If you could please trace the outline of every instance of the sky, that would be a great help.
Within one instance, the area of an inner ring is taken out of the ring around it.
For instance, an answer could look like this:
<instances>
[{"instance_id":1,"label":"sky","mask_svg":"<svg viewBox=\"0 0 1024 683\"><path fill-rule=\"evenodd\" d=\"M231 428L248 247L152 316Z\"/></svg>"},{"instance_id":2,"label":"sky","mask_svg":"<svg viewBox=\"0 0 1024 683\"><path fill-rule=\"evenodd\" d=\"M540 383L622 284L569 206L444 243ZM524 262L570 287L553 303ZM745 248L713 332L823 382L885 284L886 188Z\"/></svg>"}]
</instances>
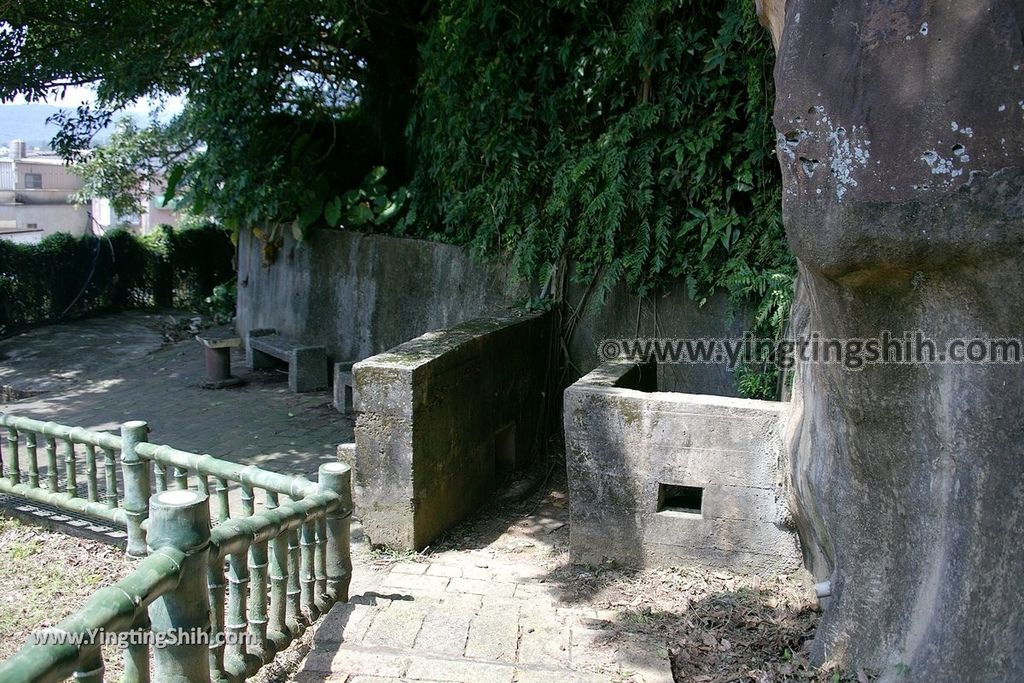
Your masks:
<instances>
[{"instance_id":1,"label":"sky","mask_svg":"<svg viewBox=\"0 0 1024 683\"><path fill-rule=\"evenodd\" d=\"M67 88L66 92L63 97L54 96L47 98L46 103L62 107L73 108L85 103L95 102L96 97L93 88L86 86L72 86ZM132 104L126 111L130 113L147 114L159 103L146 97ZM164 115L172 115L181 111L183 104L183 97L172 97L166 102ZM24 104L25 100L23 96L18 95L8 104Z\"/></svg>"}]
</instances>

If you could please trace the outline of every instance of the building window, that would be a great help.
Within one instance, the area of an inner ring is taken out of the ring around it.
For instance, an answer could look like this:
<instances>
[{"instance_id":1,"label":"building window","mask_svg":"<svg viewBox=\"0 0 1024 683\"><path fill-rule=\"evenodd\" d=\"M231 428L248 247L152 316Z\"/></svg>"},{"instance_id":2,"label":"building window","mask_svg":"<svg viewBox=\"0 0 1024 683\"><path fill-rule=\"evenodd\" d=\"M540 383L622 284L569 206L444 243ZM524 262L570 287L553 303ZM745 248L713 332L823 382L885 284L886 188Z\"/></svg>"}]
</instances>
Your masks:
<instances>
[{"instance_id":1,"label":"building window","mask_svg":"<svg viewBox=\"0 0 1024 683\"><path fill-rule=\"evenodd\" d=\"M34 231L38 230L38 224L34 223L27 223L26 225L26 229L30 231Z\"/></svg>"},{"instance_id":2,"label":"building window","mask_svg":"<svg viewBox=\"0 0 1024 683\"><path fill-rule=\"evenodd\" d=\"M25 189L42 189L42 175L38 173L26 173L24 177L25 182L24 183Z\"/></svg>"}]
</instances>

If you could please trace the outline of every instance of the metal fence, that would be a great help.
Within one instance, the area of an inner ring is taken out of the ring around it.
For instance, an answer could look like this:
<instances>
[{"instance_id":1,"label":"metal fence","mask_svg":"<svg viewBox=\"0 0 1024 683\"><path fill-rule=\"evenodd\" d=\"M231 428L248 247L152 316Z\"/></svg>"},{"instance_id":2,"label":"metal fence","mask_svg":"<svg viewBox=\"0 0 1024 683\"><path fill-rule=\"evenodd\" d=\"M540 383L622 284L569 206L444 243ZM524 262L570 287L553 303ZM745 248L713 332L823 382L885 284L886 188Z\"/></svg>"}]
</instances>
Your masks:
<instances>
[{"instance_id":1,"label":"metal fence","mask_svg":"<svg viewBox=\"0 0 1024 683\"><path fill-rule=\"evenodd\" d=\"M76 681L103 681L102 643L117 637L124 643L124 682L160 681L243 681L269 662L337 601L347 601L351 571L349 521L352 510L350 468L341 462L321 465L315 482L146 442L148 426L141 422L125 423L119 436L1 414L0 426L7 434L0 442L0 491L126 527L128 555L143 558L131 574L113 586L97 591L81 610L45 633L46 642L32 642L0 666L0 681L60 681L74 675ZM233 511L229 491L233 483L239 489L238 510ZM215 501L216 514L211 517L210 502Z\"/></svg>"}]
</instances>

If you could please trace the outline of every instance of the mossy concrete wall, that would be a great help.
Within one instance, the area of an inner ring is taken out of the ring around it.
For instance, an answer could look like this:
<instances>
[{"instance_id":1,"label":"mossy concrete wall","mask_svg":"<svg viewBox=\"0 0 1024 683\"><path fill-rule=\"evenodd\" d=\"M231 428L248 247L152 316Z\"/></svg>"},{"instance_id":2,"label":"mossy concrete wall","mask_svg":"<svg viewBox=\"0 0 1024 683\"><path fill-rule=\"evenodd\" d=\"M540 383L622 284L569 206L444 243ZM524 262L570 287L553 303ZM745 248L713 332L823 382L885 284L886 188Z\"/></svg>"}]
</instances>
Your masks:
<instances>
[{"instance_id":1,"label":"mossy concrete wall","mask_svg":"<svg viewBox=\"0 0 1024 683\"><path fill-rule=\"evenodd\" d=\"M654 369L623 363L603 365L564 391L566 454L571 505L570 547L574 562L597 564L607 559L635 567L687 564L769 576L791 571L802 565L798 542L789 520L781 439L789 404L705 395L657 392ZM660 485L700 489L702 497L694 513L671 508Z\"/></svg>"},{"instance_id":2,"label":"mossy concrete wall","mask_svg":"<svg viewBox=\"0 0 1024 683\"><path fill-rule=\"evenodd\" d=\"M370 542L398 549L422 549L444 531L474 512L493 490L501 470L519 468L533 459L540 445L545 386L551 353L552 315L532 314L515 317L483 318L424 335L354 365L353 372L360 403L355 429L355 504Z\"/></svg>"},{"instance_id":3,"label":"mossy concrete wall","mask_svg":"<svg viewBox=\"0 0 1024 683\"><path fill-rule=\"evenodd\" d=\"M332 361L357 361L379 353L429 331L447 327L476 317L506 313L529 297L525 288L513 283L505 267L477 262L462 248L439 243L334 230L316 230L300 245L287 235L273 263L265 265L262 244L247 231L240 234L237 326L242 336L251 329L268 328L310 344L324 344Z\"/></svg>"},{"instance_id":4,"label":"mossy concrete wall","mask_svg":"<svg viewBox=\"0 0 1024 683\"><path fill-rule=\"evenodd\" d=\"M332 362L359 361L429 331L455 325L477 317L505 315L540 291L514 279L506 264L474 260L465 248L435 242L334 230L316 230L300 245L287 235L272 264L264 265L263 244L243 230L239 246L238 329L243 337L250 329L269 328L309 344L325 345ZM601 340L657 336L690 338L741 337L750 317L745 312L732 310L721 292L699 306L689 298L684 282L671 286L659 294L641 298L631 295L624 286L614 287L600 303L584 284L570 284L565 295L567 313L580 315L567 346L572 363L570 382L603 363L597 352ZM685 391L737 395L732 374L724 364L663 365L659 371L662 387Z\"/></svg>"}]
</instances>

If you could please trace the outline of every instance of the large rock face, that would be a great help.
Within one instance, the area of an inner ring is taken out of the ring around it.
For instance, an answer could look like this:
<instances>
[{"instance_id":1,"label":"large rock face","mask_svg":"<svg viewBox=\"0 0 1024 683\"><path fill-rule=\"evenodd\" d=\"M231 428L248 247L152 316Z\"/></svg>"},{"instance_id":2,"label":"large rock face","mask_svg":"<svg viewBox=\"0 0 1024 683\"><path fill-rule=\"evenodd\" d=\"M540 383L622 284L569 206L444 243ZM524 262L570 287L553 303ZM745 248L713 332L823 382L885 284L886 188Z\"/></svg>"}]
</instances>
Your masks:
<instances>
[{"instance_id":1,"label":"large rock face","mask_svg":"<svg viewBox=\"0 0 1024 683\"><path fill-rule=\"evenodd\" d=\"M784 8L783 30L778 40L776 124L784 179L784 218L788 237L801 265L801 284L795 314L798 333L816 331L826 338L870 338L918 330L940 343L953 338L1020 338L1024 327L1024 4L1019 0L816 0L791 0L769 5ZM792 494L808 564L819 579L831 578L834 590L814 646L818 658L882 669L887 680L1024 681L1024 377L1021 364L875 364L853 371L838 365L804 362L799 367L788 441L792 458Z\"/></svg>"}]
</instances>

